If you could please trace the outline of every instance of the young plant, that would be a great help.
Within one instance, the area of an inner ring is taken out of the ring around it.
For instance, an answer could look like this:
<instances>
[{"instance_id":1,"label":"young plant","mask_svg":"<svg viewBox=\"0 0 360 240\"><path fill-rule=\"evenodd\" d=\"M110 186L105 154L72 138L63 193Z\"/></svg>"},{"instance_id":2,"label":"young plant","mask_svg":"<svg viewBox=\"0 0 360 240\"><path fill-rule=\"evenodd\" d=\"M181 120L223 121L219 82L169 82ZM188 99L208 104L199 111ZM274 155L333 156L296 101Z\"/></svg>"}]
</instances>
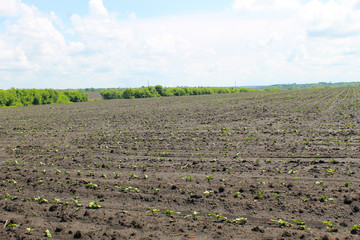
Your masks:
<instances>
[{"instance_id":1,"label":"young plant","mask_svg":"<svg viewBox=\"0 0 360 240\"><path fill-rule=\"evenodd\" d=\"M322 224L328 225L327 226L326 228L331 232L338 232L338 225L335 225L330 222L327 222L323 221Z\"/></svg>"},{"instance_id":2,"label":"young plant","mask_svg":"<svg viewBox=\"0 0 360 240\"><path fill-rule=\"evenodd\" d=\"M257 194L256 199L258 199L262 198L262 194L261 190L257 190Z\"/></svg>"},{"instance_id":3,"label":"young plant","mask_svg":"<svg viewBox=\"0 0 360 240\"><path fill-rule=\"evenodd\" d=\"M178 212L167 209L168 210L165 210L164 214L169 217L173 218L173 214L181 214L181 212Z\"/></svg>"},{"instance_id":4,"label":"young plant","mask_svg":"<svg viewBox=\"0 0 360 240\"><path fill-rule=\"evenodd\" d=\"M12 196L8 193L6 193L5 196L6 197L5 200L9 200L10 199L14 201L14 200L18 199L18 196Z\"/></svg>"},{"instance_id":5,"label":"young plant","mask_svg":"<svg viewBox=\"0 0 360 240\"><path fill-rule=\"evenodd\" d=\"M20 225L21 224L10 223L6 225L7 228L11 230L13 230L19 227Z\"/></svg>"},{"instance_id":6,"label":"young plant","mask_svg":"<svg viewBox=\"0 0 360 240\"><path fill-rule=\"evenodd\" d=\"M78 197L75 197L71 199L73 200L76 207L80 207L84 205L76 198Z\"/></svg>"},{"instance_id":7,"label":"young plant","mask_svg":"<svg viewBox=\"0 0 360 240\"><path fill-rule=\"evenodd\" d=\"M29 235L30 234L31 234L32 231L34 231L34 229L30 227L27 227L26 229Z\"/></svg>"},{"instance_id":8,"label":"young plant","mask_svg":"<svg viewBox=\"0 0 360 240\"><path fill-rule=\"evenodd\" d=\"M302 222L296 219L291 219L291 221L295 222L297 225L299 230L308 230L310 229L306 227L305 222Z\"/></svg>"},{"instance_id":9,"label":"young plant","mask_svg":"<svg viewBox=\"0 0 360 240\"><path fill-rule=\"evenodd\" d=\"M154 193L158 193L160 189L158 188L153 187Z\"/></svg>"},{"instance_id":10,"label":"young plant","mask_svg":"<svg viewBox=\"0 0 360 240\"><path fill-rule=\"evenodd\" d=\"M154 215L161 210L149 207L149 211L146 212L148 213L152 213L150 214Z\"/></svg>"},{"instance_id":11,"label":"young plant","mask_svg":"<svg viewBox=\"0 0 360 240\"><path fill-rule=\"evenodd\" d=\"M225 217L220 214L208 214L208 216L212 216L216 217L217 221L223 221L227 220L227 217Z\"/></svg>"},{"instance_id":12,"label":"young plant","mask_svg":"<svg viewBox=\"0 0 360 240\"><path fill-rule=\"evenodd\" d=\"M236 223L241 225L245 225L247 223L248 219L244 217L239 217L233 220L229 219L227 219L226 222L231 223Z\"/></svg>"},{"instance_id":13,"label":"young plant","mask_svg":"<svg viewBox=\"0 0 360 240\"><path fill-rule=\"evenodd\" d=\"M48 238L52 238L52 237L51 233L49 229L46 230L44 235L46 235L44 236Z\"/></svg>"},{"instance_id":14,"label":"young plant","mask_svg":"<svg viewBox=\"0 0 360 240\"><path fill-rule=\"evenodd\" d=\"M129 174L131 180L132 179L138 178L138 176L134 174Z\"/></svg>"},{"instance_id":15,"label":"young plant","mask_svg":"<svg viewBox=\"0 0 360 240\"><path fill-rule=\"evenodd\" d=\"M84 186L87 188L91 189L95 189L99 186L96 184L94 184L90 182L91 183L88 183Z\"/></svg>"},{"instance_id":16,"label":"young plant","mask_svg":"<svg viewBox=\"0 0 360 240\"><path fill-rule=\"evenodd\" d=\"M353 234L360 234L360 224L356 224L358 225L353 225L351 232Z\"/></svg>"},{"instance_id":17,"label":"young plant","mask_svg":"<svg viewBox=\"0 0 360 240\"><path fill-rule=\"evenodd\" d=\"M290 224L284 220L280 219L276 220L272 219L270 220L276 223L277 223L278 227L283 228L287 227L291 227L291 224Z\"/></svg>"},{"instance_id":18,"label":"young plant","mask_svg":"<svg viewBox=\"0 0 360 240\"><path fill-rule=\"evenodd\" d=\"M192 181L193 177L191 175L186 177L181 178L182 180L191 181Z\"/></svg>"},{"instance_id":19,"label":"young plant","mask_svg":"<svg viewBox=\"0 0 360 240\"><path fill-rule=\"evenodd\" d=\"M98 202L94 201L89 201L89 206L88 207L92 209L97 209L103 207L99 205Z\"/></svg>"},{"instance_id":20,"label":"young plant","mask_svg":"<svg viewBox=\"0 0 360 240\"><path fill-rule=\"evenodd\" d=\"M196 216L200 213L196 211L192 212L194 213L185 216L184 218L187 219L185 218L193 217L191 218L195 221L198 220L199 216Z\"/></svg>"},{"instance_id":21,"label":"young plant","mask_svg":"<svg viewBox=\"0 0 360 240\"><path fill-rule=\"evenodd\" d=\"M212 181L213 175L210 175L205 177L208 181L210 183Z\"/></svg>"},{"instance_id":22,"label":"young plant","mask_svg":"<svg viewBox=\"0 0 360 240\"><path fill-rule=\"evenodd\" d=\"M40 197L36 197L33 199L39 203L39 204L48 203L48 200L44 198Z\"/></svg>"}]
</instances>

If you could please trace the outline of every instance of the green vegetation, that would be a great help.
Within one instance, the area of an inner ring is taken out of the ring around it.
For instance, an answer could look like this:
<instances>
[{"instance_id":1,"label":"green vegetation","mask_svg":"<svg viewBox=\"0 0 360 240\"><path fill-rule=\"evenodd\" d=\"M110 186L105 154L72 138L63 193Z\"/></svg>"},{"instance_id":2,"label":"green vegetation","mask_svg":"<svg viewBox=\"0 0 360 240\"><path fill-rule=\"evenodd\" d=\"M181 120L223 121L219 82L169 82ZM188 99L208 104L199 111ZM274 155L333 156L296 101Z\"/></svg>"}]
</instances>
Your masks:
<instances>
[{"instance_id":1,"label":"green vegetation","mask_svg":"<svg viewBox=\"0 0 360 240\"><path fill-rule=\"evenodd\" d=\"M88 100L88 96L87 93L80 92L76 91L65 91L61 92L57 90L49 89L17 89L13 88L8 90L0 90L0 107L25 106L37 105L52 104L62 103L79 102L83 102Z\"/></svg>"},{"instance_id":2,"label":"green vegetation","mask_svg":"<svg viewBox=\"0 0 360 240\"><path fill-rule=\"evenodd\" d=\"M185 87L169 88L165 88L159 85L153 87L152 86L140 88L116 89L109 90L105 89L100 92L104 99L126 99L143 98L158 97L177 96L200 95L219 94L224 93L247 92L254 91L258 91L253 89L245 88L232 88L210 87Z\"/></svg>"}]
</instances>

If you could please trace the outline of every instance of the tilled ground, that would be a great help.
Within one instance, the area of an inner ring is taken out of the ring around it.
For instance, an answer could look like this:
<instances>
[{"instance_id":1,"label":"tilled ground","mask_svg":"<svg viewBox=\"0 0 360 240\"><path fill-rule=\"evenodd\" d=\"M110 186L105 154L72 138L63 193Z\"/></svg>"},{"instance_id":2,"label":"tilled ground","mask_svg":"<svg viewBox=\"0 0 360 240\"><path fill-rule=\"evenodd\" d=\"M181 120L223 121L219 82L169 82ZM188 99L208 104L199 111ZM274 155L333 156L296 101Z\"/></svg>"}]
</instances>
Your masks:
<instances>
[{"instance_id":1,"label":"tilled ground","mask_svg":"<svg viewBox=\"0 0 360 240\"><path fill-rule=\"evenodd\" d=\"M354 225L360 224L360 160L359 113L357 109L359 90L355 88L248 93L127 100L101 101L82 103L0 109L0 159L0 239L37 239L46 238L46 231L56 239L293 239L359 239L360 228L352 229Z\"/></svg>"}]
</instances>

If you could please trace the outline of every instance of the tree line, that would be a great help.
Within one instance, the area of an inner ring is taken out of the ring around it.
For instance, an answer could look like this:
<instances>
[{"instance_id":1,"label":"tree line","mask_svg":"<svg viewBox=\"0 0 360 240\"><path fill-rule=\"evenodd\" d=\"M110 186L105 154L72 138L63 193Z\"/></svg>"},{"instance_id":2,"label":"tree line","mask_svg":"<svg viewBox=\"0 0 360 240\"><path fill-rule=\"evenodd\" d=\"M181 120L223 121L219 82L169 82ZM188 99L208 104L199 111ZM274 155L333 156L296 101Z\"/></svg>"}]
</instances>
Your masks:
<instances>
[{"instance_id":1,"label":"tree line","mask_svg":"<svg viewBox=\"0 0 360 240\"><path fill-rule=\"evenodd\" d=\"M86 93L75 91L61 91L50 89L17 89L13 88L8 90L0 90L0 107L21 106L39 105L46 104L66 103L75 102L81 102L88 101L88 94Z\"/></svg>"},{"instance_id":2,"label":"tree line","mask_svg":"<svg viewBox=\"0 0 360 240\"><path fill-rule=\"evenodd\" d=\"M104 99L125 99L144 98L159 97L176 96L199 95L215 94L230 93L242 92L257 91L257 90L246 88L235 88L231 87L227 88L215 87L183 87L169 88L165 88L159 85L153 87L152 86L140 88L115 89L107 90L109 89L102 90L100 93Z\"/></svg>"}]
</instances>

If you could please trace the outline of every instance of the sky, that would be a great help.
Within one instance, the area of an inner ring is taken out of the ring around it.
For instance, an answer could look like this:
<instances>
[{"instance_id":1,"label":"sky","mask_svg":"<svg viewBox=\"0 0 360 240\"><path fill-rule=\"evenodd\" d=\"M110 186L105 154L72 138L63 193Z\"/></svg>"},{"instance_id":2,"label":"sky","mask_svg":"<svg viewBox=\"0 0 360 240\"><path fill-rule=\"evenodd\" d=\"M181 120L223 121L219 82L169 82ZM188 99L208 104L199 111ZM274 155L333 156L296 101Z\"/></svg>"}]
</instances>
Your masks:
<instances>
[{"instance_id":1,"label":"sky","mask_svg":"<svg viewBox=\"0 0 360 240\"><path fill-rule=\"evenodd\" d=\"M185 86L246 86L295 83L337 82L360 81L360 0L146 0L0 0L0 89L19 88L52 88L56 89L77 88L122 88L161 85L166 87Z\"/></svg>"}]
</instances>

